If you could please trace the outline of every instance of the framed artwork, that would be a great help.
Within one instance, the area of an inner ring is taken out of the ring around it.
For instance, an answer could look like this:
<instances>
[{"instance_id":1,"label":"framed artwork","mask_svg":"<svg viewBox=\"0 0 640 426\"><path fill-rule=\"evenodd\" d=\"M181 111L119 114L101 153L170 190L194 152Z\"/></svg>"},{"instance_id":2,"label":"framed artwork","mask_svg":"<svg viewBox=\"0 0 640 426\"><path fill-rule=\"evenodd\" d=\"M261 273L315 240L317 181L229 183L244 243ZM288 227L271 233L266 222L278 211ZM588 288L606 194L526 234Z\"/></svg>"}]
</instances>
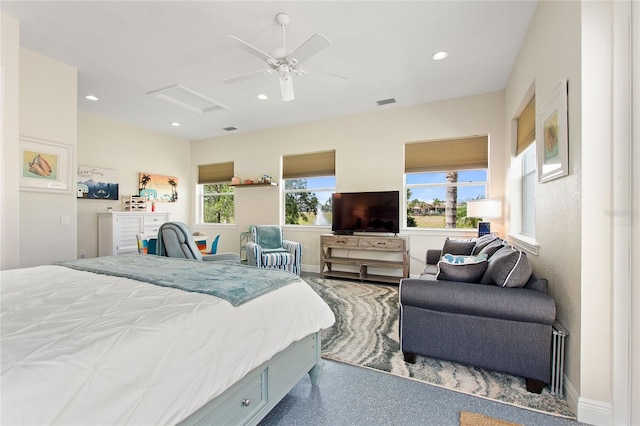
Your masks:
<instances>
[{"instance_id":1,"label":"framed artwork","mask_svg":"<svg viewBox=\"0 0 640 426\"><path fill-rule=\"evenodd\" d=\"M540 182L545 182L568 175L568 126L567 89L567 80L563 79L551 94L545 103L537 112L536 127L538 178Z\"/></svg>"},{"instance_id":2,"label":"framed artwork","mask_svg":"<svg viewBox=\"0 0 640 426\"><path fill-rule=\"evenodd\" d=\"M176 202L178 199L178 190L177 192L178 179L175 177L145 173L139 173L139 195L146 198L151 201Z\"/></svg>"},{"instance_id":3,"label":"framed artwork","mask_svg":"<svg viewBox=\"0 0 640 426\"><path fill-rule=\"evenodd\" d=\"M21 163L20 174L20 191L33 191L68 194L72 193L72 157L73 151L72 146L55 142L33 138L20 136L20 159Z\"/></svg>"},{"instance_id":4,"label":"framed artwork","mask_svg":"<svg viewBox=\"0 0 640 426\"><path fill-rule=\"evenodd\" d=\"M119 195L118 173L116 170L89 166L78 165L77 170L77 198L96 200L119 200Z\"/></svg>"}]
</instances>

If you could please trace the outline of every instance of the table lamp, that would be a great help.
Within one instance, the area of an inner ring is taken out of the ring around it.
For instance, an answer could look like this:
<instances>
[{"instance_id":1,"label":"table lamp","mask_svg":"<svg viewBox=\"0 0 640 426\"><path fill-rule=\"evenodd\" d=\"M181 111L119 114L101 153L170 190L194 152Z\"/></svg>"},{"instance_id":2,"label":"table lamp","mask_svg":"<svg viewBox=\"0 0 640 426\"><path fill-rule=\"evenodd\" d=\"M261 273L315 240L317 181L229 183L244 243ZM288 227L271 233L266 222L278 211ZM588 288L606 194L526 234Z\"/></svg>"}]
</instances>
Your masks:
<instances>
[{"instance_id":1,"label":"table lamp","mask_svg":"<svg viewBox=\"0 0 640 426\"><path fill-rule=\"evenodd\" d=\"M478 237L491 233L490 227L490 223L488 219L501 217L502 209L502 205L500 200L490 200L482 199L484 200L467 201L467 217L474 218L479 218L483 221L478 222Z\"/></svg>"}]
</instances>

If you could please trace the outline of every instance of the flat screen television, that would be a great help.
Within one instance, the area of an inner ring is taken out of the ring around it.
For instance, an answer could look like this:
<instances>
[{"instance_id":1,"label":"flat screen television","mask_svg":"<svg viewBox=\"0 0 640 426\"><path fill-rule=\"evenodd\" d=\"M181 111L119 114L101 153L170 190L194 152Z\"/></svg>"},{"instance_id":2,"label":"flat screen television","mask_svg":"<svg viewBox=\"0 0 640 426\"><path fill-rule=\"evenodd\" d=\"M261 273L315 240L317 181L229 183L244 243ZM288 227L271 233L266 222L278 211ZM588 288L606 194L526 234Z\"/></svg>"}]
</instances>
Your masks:
<instances>
[{"instance_id":1,"label":"flat screen television","mask_svg":"<svg viewBox=\"0 0 640 426\"><path fill-rule=\"evenodd\" d=\"M379 191L375 192L345 192L332 194L332 231L337 234L351 234L355 232L366 232L399 233L399 191Z\"/></svg>"}]
</instances>

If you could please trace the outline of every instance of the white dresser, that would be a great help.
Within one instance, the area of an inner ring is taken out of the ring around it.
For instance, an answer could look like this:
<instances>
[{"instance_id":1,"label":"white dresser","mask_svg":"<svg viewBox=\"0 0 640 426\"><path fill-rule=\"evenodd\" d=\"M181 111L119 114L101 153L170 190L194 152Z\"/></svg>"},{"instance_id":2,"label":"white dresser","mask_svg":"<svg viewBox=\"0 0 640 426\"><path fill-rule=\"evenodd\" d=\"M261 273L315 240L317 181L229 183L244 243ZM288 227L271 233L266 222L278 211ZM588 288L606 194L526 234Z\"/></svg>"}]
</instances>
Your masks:
<instances>
[{"instance_id":1,"label":"white dresser","mask_svg":"<svg viewBox=\"0 0 640 426\"><path fill-rule=\"evenodd\" d=\"M136 235L141 233L153 235L157 235L160 225L169 220L169 213L133 212L107 212L98 214L98 256L106 256L130 253L137 253L137 240Z\"/></svg>"}]
</instances>

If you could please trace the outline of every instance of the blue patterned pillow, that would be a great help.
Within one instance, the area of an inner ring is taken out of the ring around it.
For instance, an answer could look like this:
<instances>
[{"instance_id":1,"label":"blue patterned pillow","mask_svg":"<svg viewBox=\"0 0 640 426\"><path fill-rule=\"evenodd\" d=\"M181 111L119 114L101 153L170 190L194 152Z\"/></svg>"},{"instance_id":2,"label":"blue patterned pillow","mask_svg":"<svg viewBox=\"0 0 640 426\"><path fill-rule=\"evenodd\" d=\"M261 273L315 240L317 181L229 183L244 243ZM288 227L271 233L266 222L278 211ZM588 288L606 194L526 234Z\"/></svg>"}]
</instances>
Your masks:
<instances>
[{"instance_id":1,"label":"blue patterned pillow","mask_svg":"<svg viewBox=\"0 0 640 426\"><path fill-rule=\"evenodd\" d=\"M478 283L483 276L488 266L487 255L471 256L458 256L447 253L443 256L442 260L438 262L438 271L436 277L437 280L443 280L465 282Z\"/></svg>"}]
</instances>

